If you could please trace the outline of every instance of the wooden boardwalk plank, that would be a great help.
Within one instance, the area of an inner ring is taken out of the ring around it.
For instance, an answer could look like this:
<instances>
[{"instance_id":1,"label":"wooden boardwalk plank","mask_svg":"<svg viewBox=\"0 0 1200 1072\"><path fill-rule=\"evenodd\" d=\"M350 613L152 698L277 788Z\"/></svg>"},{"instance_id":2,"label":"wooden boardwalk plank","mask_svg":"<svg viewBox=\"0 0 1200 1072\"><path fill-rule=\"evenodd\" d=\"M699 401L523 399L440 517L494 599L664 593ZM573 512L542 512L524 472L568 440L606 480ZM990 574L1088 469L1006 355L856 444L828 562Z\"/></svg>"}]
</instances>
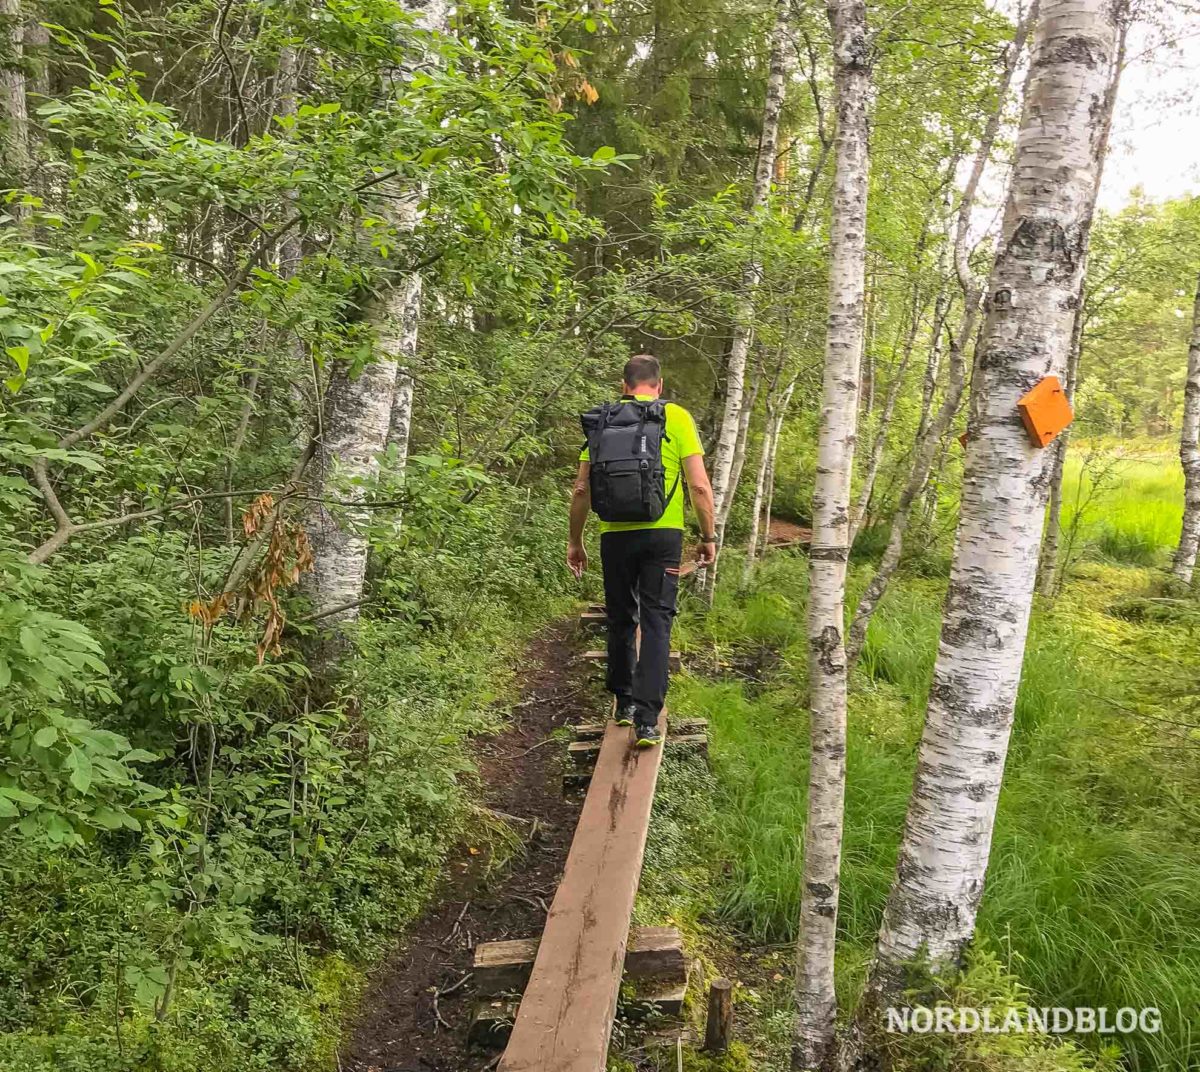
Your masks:
<instances>
[{"instance_id":1,"label":"wooden boardwalk plank","mask_svg":"<svg viewBox=\"0 0 1200 1072\"><path fill-rule=\"evenodd\" d=\"M499 1065L500 1072L603 1072L617 1004L631 916L638 885L662 748L633 749L628 729L609 723L557 893L551 906L529 982L525 990L509 1043ZM665 715L659 726L666 733Z\"/></svg>"}]
</instances>

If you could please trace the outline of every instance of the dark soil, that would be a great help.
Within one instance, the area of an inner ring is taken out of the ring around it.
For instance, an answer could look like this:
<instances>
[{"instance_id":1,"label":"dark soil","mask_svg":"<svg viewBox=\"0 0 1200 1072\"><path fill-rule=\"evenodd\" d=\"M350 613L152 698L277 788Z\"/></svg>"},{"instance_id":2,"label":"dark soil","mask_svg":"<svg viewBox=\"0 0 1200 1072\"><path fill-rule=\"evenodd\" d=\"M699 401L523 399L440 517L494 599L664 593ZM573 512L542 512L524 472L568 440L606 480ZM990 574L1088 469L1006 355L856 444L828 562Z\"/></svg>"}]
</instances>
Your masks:
<instances>
[{"instance_id":1,"label":"dark soil","mask_svg":"<svg viewBox=\"0 0 1200 1072\"><path fill-rule=\"evenodd\" d=\"M574 620L552 625L530 645L521 682L522 696L507 728L498 735L477 741L474 751L482 785L483 805L497 812L535 822L525 854L488 878L484 851L467 841L450 856L440 894L406 935L404 943L373 975L340 1067L346 1072L464 1072L491 1067L493 1055L468 1052L465 1035L477 1000L469 978L474 946L482 941L539 936L564 864L577 820L578 805L563 797L562 784L564 744L549 739L556 728L602 718L598 692L586 685L586 673L575 657L582 646ZM516 824L515 829L528 837L531 824Z\"/></svg>"}]
</instances>

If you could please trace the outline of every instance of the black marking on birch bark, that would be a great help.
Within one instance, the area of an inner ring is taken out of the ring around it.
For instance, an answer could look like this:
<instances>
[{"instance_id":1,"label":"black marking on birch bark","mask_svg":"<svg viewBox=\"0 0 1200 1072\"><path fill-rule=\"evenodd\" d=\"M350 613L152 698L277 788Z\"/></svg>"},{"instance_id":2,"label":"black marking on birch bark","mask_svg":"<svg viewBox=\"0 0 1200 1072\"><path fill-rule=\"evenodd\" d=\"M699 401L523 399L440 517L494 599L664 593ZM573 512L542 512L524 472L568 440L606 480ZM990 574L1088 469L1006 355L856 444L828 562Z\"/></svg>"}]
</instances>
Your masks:
<instances>
[{"instance_id":1,"label":"black marking on birch bark","mask_svg":"<svg viewBox=\"0 0 1200 1072\"><path fill-rule=\"evenodd\" d=\"M815 882L806 883L806 887L813 896L821 900L828 900L833 894L833 888L830 884Z\"/></svg>"},{"instance_id":2,"label":"black marking on birch bark","mask_svg":"<svg viewBox=\"0 0 1200 1072\"><path fill-rule=\"evenodd\" d=\"M1030 261L1036 263L1057 263L1063 266L1070 272L1074 272L1076 261L1076 242L1071 242L1065 230L1059 221L1047 218L1025 217L1020 220L1006 246L1006 254L1018 261Z\"/></svg>"},{"instance_id":3,"label":"black marking on birch bark","mask_svg":"<svg viewBox=\"0 0 1200 1072\"><path fill-rule=\"evenodd\" d=\"M963 689L947 682L936 681L931 685L930 698L946 710L952 712L958 722L978 728L989 728L999 731L1012 724L1012 701L983 705L971 705L962 698Z\"/></svg>"},{"instance_id":4,"label":"black marking on birch bark","mask_svg":"<svg viewBox=\"0 0 1200 1072\"><path fill-rule=\"evenodd\" d=\"M839 658L844 652L840 631L835 625L826 625L815 639L814 645L817 663L825 674L832 676L840 674L843 669L844 659Z\"/></svg>"},{"instance_id":5,"label":"black marking on birch bark","mask_svg":"<svg viewBox=\"0 0 1200 1072\"><path fill-rule=\"evenodd\" d=\"M866 33L858 32L851 35L847 45L846 53L843 60L847 67L864 72L870 71L871 65L871 51L869 42Z\"/></svg>"},{"instance_id":6,"label":"black marking on birch bark","mask_svg":"<svg viewBox=\"0 0 1200 1072\"><path fill-rule=\"evenodd\" d=\"M1058 42L1052 47L1040 53L1035 52L1033 67L1037 68L1068 63L1076 63L1091 69L1096 67L1102 61L1107 51L1103 44L1090 37L1079 35L1075 35Z\"/></svg>"}]
</instances>

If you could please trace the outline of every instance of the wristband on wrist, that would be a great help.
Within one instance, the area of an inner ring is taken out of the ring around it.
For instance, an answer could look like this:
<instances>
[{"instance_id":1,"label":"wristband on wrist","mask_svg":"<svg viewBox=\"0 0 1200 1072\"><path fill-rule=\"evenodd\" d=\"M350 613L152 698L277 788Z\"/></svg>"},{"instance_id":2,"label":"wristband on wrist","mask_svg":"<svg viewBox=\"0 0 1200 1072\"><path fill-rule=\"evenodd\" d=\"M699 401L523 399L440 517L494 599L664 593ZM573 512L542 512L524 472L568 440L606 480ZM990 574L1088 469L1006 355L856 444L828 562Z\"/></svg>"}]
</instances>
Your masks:
<instances>
[{"instance_id":1,"label":"wristband on wrist","mask_svg":"<svg viewBox=\"0 0 1200 1072\"><path fill-rule=\"evenodd\" d=\"M701 543L716 543L716 535L706 536L701 533L700 540Z\"/></svg>"}]
</instances>

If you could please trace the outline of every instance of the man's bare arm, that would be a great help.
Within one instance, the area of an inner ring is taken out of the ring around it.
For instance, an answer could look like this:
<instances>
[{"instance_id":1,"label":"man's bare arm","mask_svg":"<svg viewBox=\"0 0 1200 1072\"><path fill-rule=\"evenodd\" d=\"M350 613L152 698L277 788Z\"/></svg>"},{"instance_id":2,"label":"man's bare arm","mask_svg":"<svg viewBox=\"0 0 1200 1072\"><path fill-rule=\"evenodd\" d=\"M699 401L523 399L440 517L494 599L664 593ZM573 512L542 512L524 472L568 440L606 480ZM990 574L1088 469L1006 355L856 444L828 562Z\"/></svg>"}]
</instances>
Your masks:
<instances>
[{"instance_id":1,"label":"man's bare arm","mask_svg":"<svg viewBox=\"0 0 1200 1072\"><path fill-rule=\"evenodd\" d=\"M715 560L716 554L715 544L710 540L703 539L715 535L715 506L713 493L709 477L705 468L703 455L696 454L683 458L683 466L693 507L697 514L701 529L701 545L698 561L704 566Z\"/></svg>"},{"instance_id":2,"label":"man's bare arm","mask_svg":"<svg viewBox=\"0 0 1200 1072\"><path fill-rule=\"evenodd\" d=\"M581 460L576 480L573 487L569 515L569 538L567 559L568 565L578 577L582 574L587 564L587 557L583 542L584 527L590 510L590 462Z\"/></svg>"},{"instance_id":3,"label":"man's bare arm","mask_svg":"<svg viewBox=\"0 0 1200 1072\"><path fill-rule=\"evenodd\" d=\"M715 534L715 506L713 493L709 477L705 468L703 455L692 455L683 459L684 470L688 485L692 505L697 514L701 529L702 536Z\"/></svg>"}]
</instances>

